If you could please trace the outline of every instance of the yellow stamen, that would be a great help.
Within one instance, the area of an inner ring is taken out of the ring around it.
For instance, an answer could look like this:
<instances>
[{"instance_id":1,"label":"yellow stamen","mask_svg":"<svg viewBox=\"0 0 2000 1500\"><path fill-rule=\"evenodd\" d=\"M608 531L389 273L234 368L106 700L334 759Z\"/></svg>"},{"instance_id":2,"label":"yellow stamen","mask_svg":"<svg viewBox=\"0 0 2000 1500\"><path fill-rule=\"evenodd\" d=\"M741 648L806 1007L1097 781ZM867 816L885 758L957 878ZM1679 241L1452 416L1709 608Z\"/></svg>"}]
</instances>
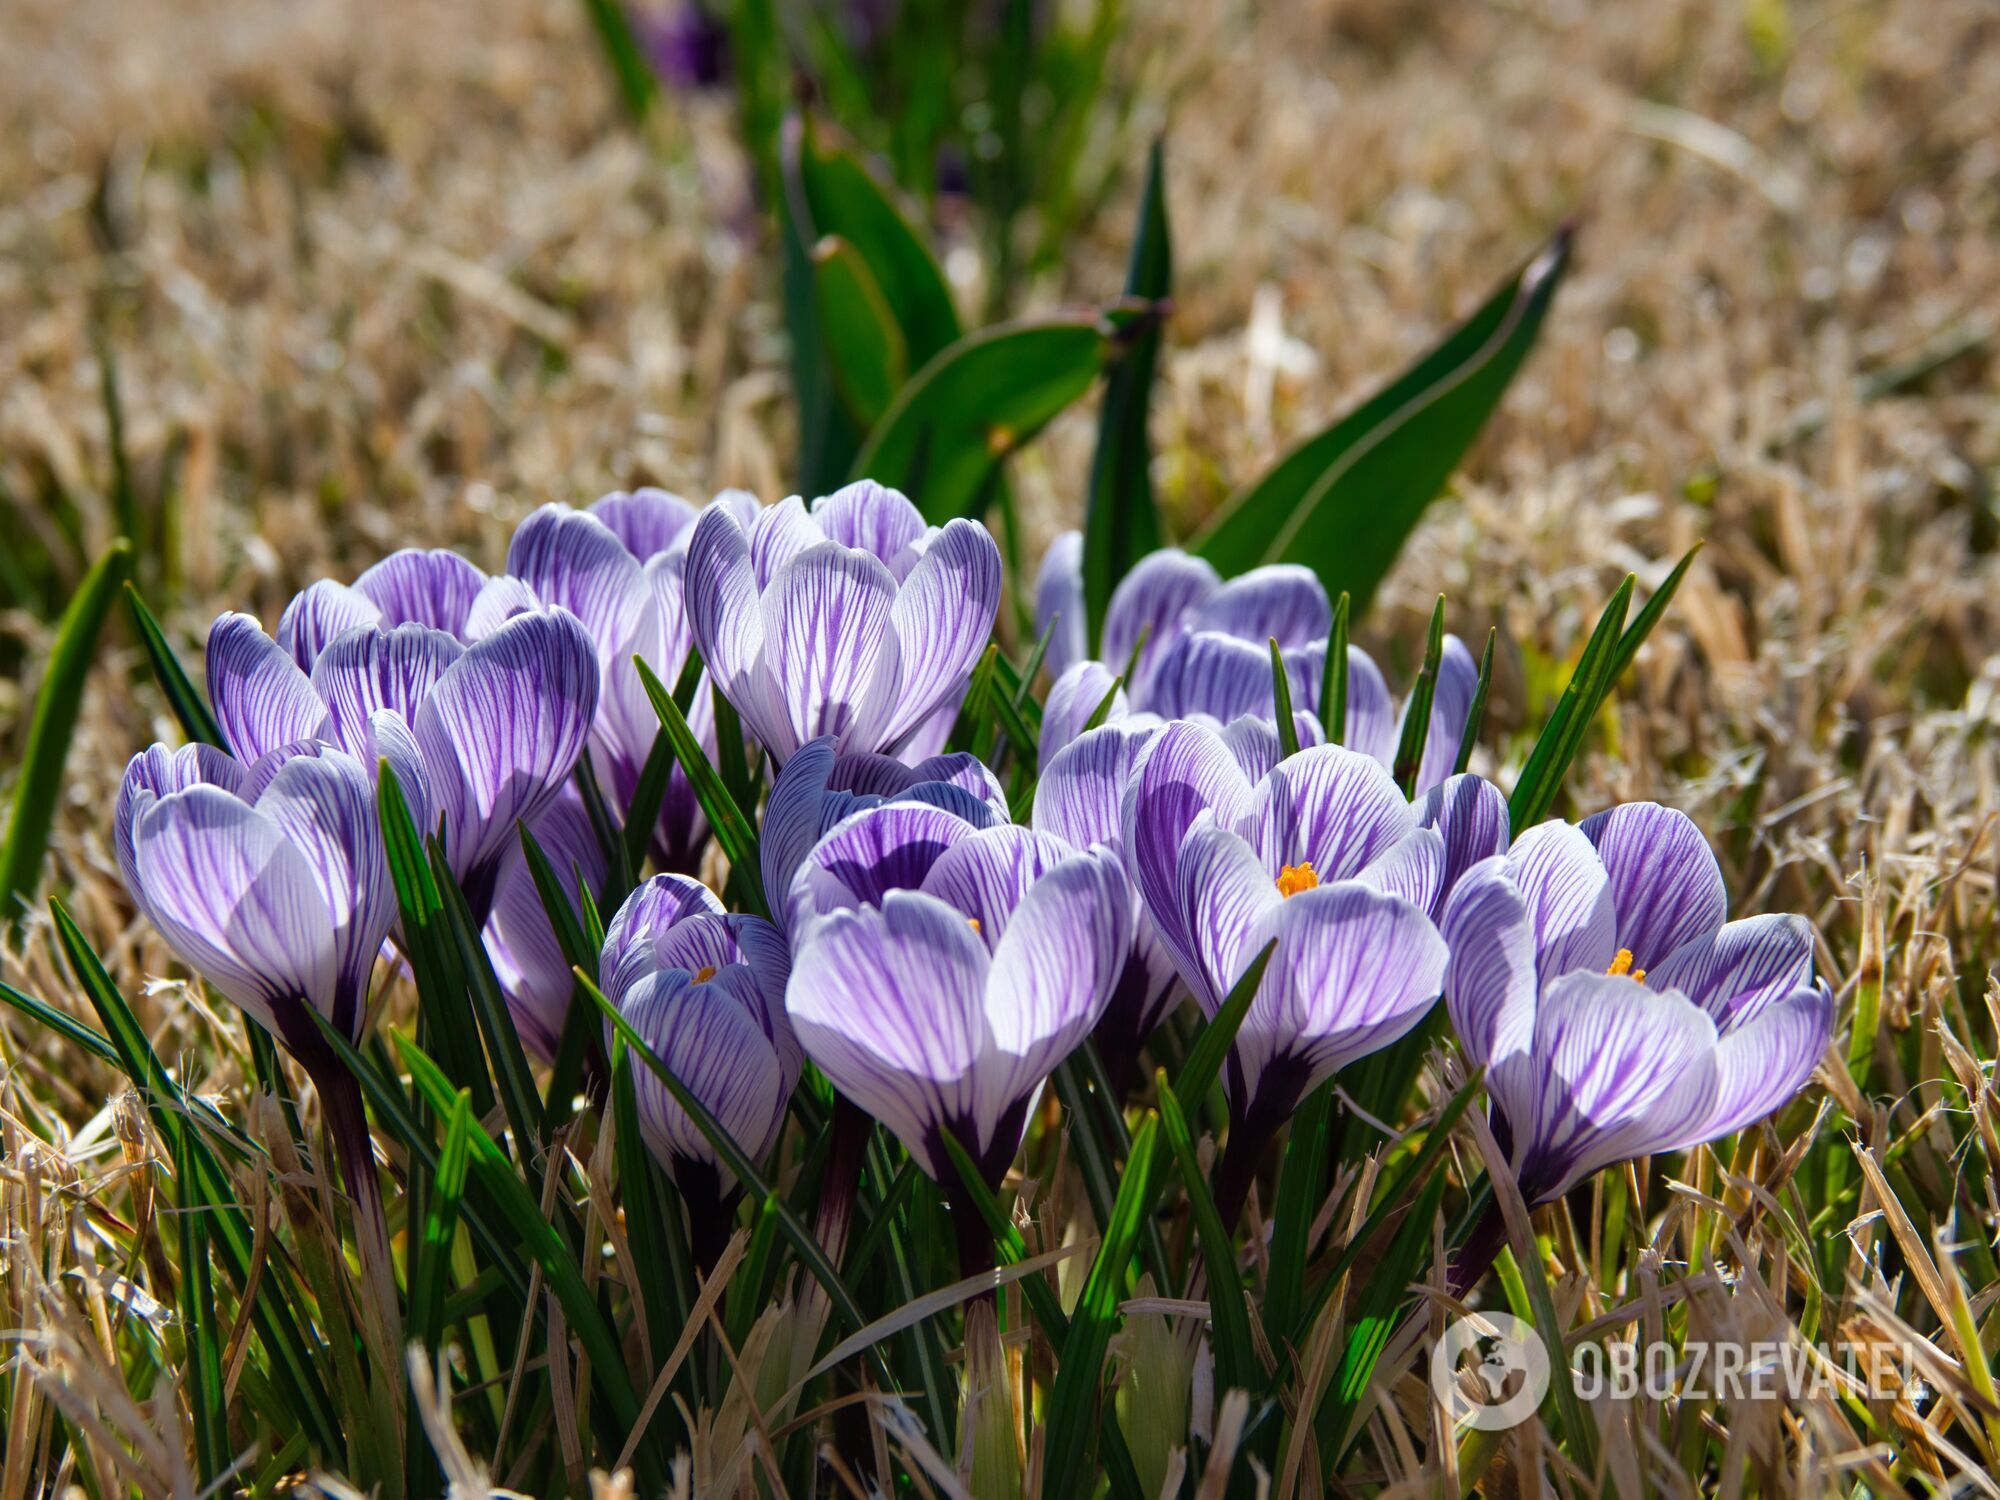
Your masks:
<instances>
[{"instance_id":1,"label":"yellow stamen","mask_svg":"<svg viewBox=\"0 0 2000 1500\"><path fill-rule=\"evenodd\" d=\"M710 965L701 968L694 976L694 983L702 983L711 980L717 972L716 966Z\"/></svg>"},{"instance_id":2,"label":"yellow stamen","mask_svg":"<svg viewBox=\"0 0 2000 1500\"><path fill-rule=\"evenodd\" d=\"M1289 898L1301 892L1316 888L1321 883L1310 861L1306 861L1296 866L1287 865L1283 867L1276 881L1276 886L1282 898Z\"/></svg>"},{"instance_id":3,"label":"yellow stamen","mask_svg":"<svg viewBox=\"0 0 2000 1500\"><path fill-rule=\"evenodd\" d=\"M1627 976L1638 982L1643 982L1646 976L1646 970L1633 968L1634 957L1631 950L1620 948L1606 971L1611 976Z\"/></svg>"},{"instance_id":4,"label":"yellow stamen","mask_svg":"<svg viewBox=\"0 0 2000 1500\"><path fill-rule=\"evenodd\" d=\"M975 933L982 933L983 931L980 921L974 917L968 917L967 922Z\"/></svg>"}]
</instances>

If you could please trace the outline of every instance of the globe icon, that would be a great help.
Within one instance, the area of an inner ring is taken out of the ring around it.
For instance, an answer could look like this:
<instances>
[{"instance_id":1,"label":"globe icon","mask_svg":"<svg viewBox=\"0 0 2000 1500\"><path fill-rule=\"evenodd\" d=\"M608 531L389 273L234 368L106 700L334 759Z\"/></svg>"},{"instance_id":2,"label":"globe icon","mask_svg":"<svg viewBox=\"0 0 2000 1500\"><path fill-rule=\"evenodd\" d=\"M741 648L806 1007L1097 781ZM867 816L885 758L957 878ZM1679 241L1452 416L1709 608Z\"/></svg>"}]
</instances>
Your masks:
<instances>
[{"instance_id":1,"label":"globe icon","mask_svg":"<svg viewBox=\"0 0 2000 1500\"><path fill-rule=\"evenodd\" d=\"M1478 1312L1452 1321L1431 1352L1431 1381L1434 1394L1454 1424L1478 1430L1501 1431L1516 1425L1531 1415L1549 1389L1550 1359L1542 1342L1528 1323L1509 1313Z\"/></svg>"},{"instance_id":2,"label":"globe icon","mask_svg":"<svg viewBox=\"0 0 2000 1500\"><path fill-rule=\"evenodd\" d=\"M1498 1403L1520 1387L1515 1377L1525 1378L1528 1373L1528 1362L1519 1343L1506 1337L1481 1338L1479 1345L1480 1357L1478 1376L1486 1390L1488 1402Z\"/></svg>"}]
</instances>

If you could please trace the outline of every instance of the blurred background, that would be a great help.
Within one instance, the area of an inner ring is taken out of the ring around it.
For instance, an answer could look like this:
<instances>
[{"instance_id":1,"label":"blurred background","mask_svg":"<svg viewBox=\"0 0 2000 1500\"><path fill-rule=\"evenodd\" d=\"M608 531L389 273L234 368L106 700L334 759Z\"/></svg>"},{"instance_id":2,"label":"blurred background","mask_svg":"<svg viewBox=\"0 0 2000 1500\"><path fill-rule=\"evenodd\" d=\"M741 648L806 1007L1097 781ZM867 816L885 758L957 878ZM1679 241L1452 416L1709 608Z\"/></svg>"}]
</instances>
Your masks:
<instances>
[{"instance_id":1,"label":"blurred background","mask_svg":"<svg viewBox=\"0 0 2000 1500\"><path fill-rule=\"evenodd\" d=\"M1656 795L1710 819L1745 901L1787 901L1838 928L1865 867L1900 890L1914 932L1948 869L1955 899L1991 904L1996 536L1991 486L2000 457L1993 347L2000 280L2000 13L1979 0L1460 0L1082 0L961 5L782 1L616 10L611 1L4 0L0 30L0 740L15 752L59 611L111 536L135 534L137 581L184 652L224 606L275 612L311 576L349 577L397 545L455 543L493 567L515 520L540 503L653 483L696 497L736 484L773 499L803 486L784 308L776 120L801 101L893 175L966 324L1117 299L1153 140L1163 136L1175 275L1153 407L1153 483L1168 529L1183 537L1280 453L1391 378L1571 221L1575 254L1531 357L1356 632L1406 676L1437 592L1468 640L1498 626L1496 771L1538 726L1605 597L1628 570L1648 589L1696 539L1708 544L1572 781L1576 803ZM104 813L130 750L172 730L126 621L116 621L84 707L55 829L56 880L113 930L124 922ZM1011 461L1025 563L1082 514L1096 427L1094 394L1068 409Z\"/></svg>"}]
</instances>

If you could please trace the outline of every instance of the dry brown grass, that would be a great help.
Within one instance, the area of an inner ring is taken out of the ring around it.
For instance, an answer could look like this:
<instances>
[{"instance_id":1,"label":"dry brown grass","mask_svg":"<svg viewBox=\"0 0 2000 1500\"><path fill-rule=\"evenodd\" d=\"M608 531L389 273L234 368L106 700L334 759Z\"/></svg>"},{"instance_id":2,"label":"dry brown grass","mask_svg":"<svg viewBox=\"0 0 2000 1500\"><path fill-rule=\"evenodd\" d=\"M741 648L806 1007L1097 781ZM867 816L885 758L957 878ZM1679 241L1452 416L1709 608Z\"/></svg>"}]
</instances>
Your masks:
<instances>
[{"instance_id":1,"label":"dry brown grass","mask_svg":"<svg viewBox=\"0 0 2000 1500\"><path fill-rule=\"evenodd\" d=\"M1157 424L1167 505L1185 529L1275 452L1409 357L1566 216L1581 221L1578 259L1537 352L1456 487L1415 538L1364 633L1398 659L1440 589L1461 632L1502 629L1495 717L1517 745L1622 570L1652 582L1698 537L1708 548L1571 785L1580 806L1648 795L1686 807L1716 832L1740 910L1797 906L1820 925L1824 969L1846 997L1883 962L1885 1017L1925 1035L1917 1077L1887 1058L1893 1103L1853 1109L1871 1149L1929 1130L1953 1058L1939 1019L1984 1058L1994 1035L1950 981L1992 960L2000 652L1990 486L2000 462L1991 326L2000 304L2000 16L1980 1L1513 0L1451 5L1401 0L1145 3L1122 63L1141 83L1142 121L1167 125L1179 288ZM176 496L180 542L150 587L185 640L223 606L265 614L315 573L347 577L395 544L454 542L495 564L511 523L536 504L650 481L698 494L728 483L782 495L789 440L768 257L754 241L724 103L670 107L642 141L624 127L571 0L258 5L236 0L7 0L0 16L0 497L44 528L43 497L66 496L93 553L113 532L94 335L116 352L139 494ZM170 965L156 940L134 928L109 855L107 813L125 757L169 726L121 639L91 692L74 750L51 876L132 993ZM67 1192L124 1193L106 1074L0 1016L10 1245ZM1038 538L1076 517L1093 423L1068 417L1019 464ZM224 1089L237 1073L211 1022L170 986L143 1013L160 1046ZM1115 290L1129 209L1117 202L1039 301L1100 298ZM1815 1457L1794 1479L1815 1489L1864 1445L1839 1409L1783 1419ZM0 622L26 645L30 670L0 687L0 735L14 745L49 624L16 611ZM67 990L38 930L4 977L53 1000ZM1784 1286L1782 1239L1744 1222L1743 1265ZM1999 1204L1984 1181L1958 1185L1990 1240ZM1950 1151L1909 1162L1953 1195ZM1877 1328L1924 1312L1908 1295L1871 1313ZM1856 1231L1857 1270L1889 1225ZM88 559L61 541L53 548L72 581ZM12 1275L13 1321L39 1296ZM35 1358L90 1369L50 1343ZM1745 1423L1746 1452L1779 1429ZM1399 1441L1376 1432L1390 1474Z\"/></svg>"}]
</instances>

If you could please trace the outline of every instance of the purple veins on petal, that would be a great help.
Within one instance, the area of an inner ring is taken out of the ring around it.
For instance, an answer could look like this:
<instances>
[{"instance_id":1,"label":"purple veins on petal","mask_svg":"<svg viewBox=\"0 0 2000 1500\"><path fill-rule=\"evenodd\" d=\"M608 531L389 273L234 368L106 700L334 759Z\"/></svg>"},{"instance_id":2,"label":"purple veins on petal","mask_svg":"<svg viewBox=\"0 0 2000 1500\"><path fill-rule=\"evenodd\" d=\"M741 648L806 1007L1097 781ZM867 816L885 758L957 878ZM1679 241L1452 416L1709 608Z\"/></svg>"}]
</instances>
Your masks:
<instances>
[{"instance_id":1,"label":"purple veins on petal","mask_svg":"<svg viewBox=\"0 0 2000 1500\"><path fill-rule=\"evenodd\" d=\"M1507 852L1511 827L1507 799L1494 784L1471 772L1452 776L1419 795L1416 807L1418 827L1436 830L1442 841L1442 868L1432 916L1438 916L1458 879L1480 861Z\"/></svg>"},{"instance_id":2,"label":"purple veins on petal","mask_svg":"<svg viewBox=\"0 0 2000 1500\"><path fill-rule=\"evenodd\" d=\"M1415 827L1415 814L1390 777L1371 758L1338 746L1316 746L1282 761L1258 787L1245 831L1271 870L1310 863L1321 883L1351 878L1401 843Z\"/></svg>"},{"instance_id":3,"label":"purple veins on petal","mask_svg":"<svg viewBox=\"0 0 2000 1500\"><path fill-rule=\"evenodd\" d=\"M687 536L699 513L699 508L679 495L651 486L628 492L620 491L606 494L587 507L587 513L611 530L635 558L645 563L679 545L684 548Z\"/></svg>"},{"instance_id":4,"label":"purple veins on petal","mask_svg":"<svg viewBox=\"0 0 2000 1500\"><path fill-rule=\"evenodd\" d=\"M1657 989L1676 989L1704 1008L1724 1033L1758 1015L1765 1007L1812 985L1814 943L1810 924L1803 917L1787 914L1765 914L1733 922L1687 942L1647 972L1646 983Z\"/></svg>"},{"instance_id":5,"label":"purple veins on petal","mask_svg":"<svg viewBox=\"0 0 2000 1500\"><path fill-rule=\"evenodd\" d=\"M306 675L267 635L251 616L231 612L218 617L211 629L205 653L209 690L219 724L237 760L247 765L271 749L299 740L319 737L326 729L327 711Z\"/></svg>"},{"instance_id":6,"label":"purple veins on petal","mask_svg":"<svg viewBox=\"0 0 2000 1500\"><path fill-rule=\"evenodd\" d=\"M946 849L976 832L974 825L956 814L925 803L895 802L864 808L845 817L815 845L794 876L787 897L789 929L796 941L806 921L844 907L880 904L889 890L917 890Z\"/></svg>"},{"instance_id":7,"label":"purple veins on petal","mask_svg":"<svg viewBox=\"0 0 2000 1500\"><path fill-rule=\"evenodd\" d=\"M1107 696L1116 689L1104 722L1123 720L1131 713L1130 701L1112 669L1094 660L1076 660L1054 678L1044 705L1038 748L1039 767L1046 771L1054 755L1078 737Z\"/></svg>"},{"instance_id":8,"label":"purple veins on petal","mask_svg":"<svg viewBox=\"0 0 2000 1500\"><path fill-rule=\"evenodd\" d=\"M1224 583L1194 609L1188 627L1194 631L1216 631L1260 646L1275 637L1286 653L1327 638L1332 628L1332 609L1323 584L1311 569L1297 564L1275 564L1258 567Z\"/></svg>"},{"instance_id":9,"label":"purple veins on petal","mask_svg":"<svg viewBox=\"0 0 2000 1500\"><path fill-rule=\"evenodd\" d=\"M384 712L410 724L445 674L465 653L465 647L450 633L420 624L406 624L387 629L362 629L348 632L329 645L313 665L312 686L330 716L332 736L356 756L370 754L372 718Z\"/></svg>"},{"instance_id":10,"label":"purple veins on petal","mask_svg":"<svg viewBox=\"0 0 2000 1500\"><path fill-rule=\"evenodd\" d=\"M574 978L523 850L517 844L502 855L492 914L485 927L484 941L521 1039L529 1051L546 1062L554 1059L574 993ZM607 873L605 857L579 797L565 793L541 815L532 830L573 909L578 906L582 887L596 894Z\"/></svg>"},{"instance_id":11,"label":"purple veins on petal","mask_svg":"<svg viewBox=\"0 0 2000 1500\"><path fill-rule=\"evenodd\" d=\"M1698 1140L1713 1139L1737 1131L1785 1106L1805 1084L1832 1042L1835 1007L1832 996L1822 984L1799 989L1723 1026L1716 1050L1717 1089L1713 1111L1695 1135Z\"/></svg>"},{"instance_id":12,"label":"purple veins on petal","mask_svg":"<svg viewBox=\"0 0 2000 1500\"><path fill-rule=\"evenodd\" d=\"M767 1155L780 1129L793 1082L752 1010L748 976L740 970L722 970L706 980L695 980L684 970L658 970L637 983L621 1006L621 1015L753 1161ZM642 1065L633 1069L634 1099L647 1145L671 1176L697 1165L713 1170L725 1192L735 1183L707 1138L652 1071Z\"/></svg>"},{"instance_id":13,"label":"purple veins on petal","mask_svg":"<svg viewBox=\"0 0 2000 1500\"><path fill-rule=\"evenodd\" d=\"M577 617L596 644L601 668L605 671L629 651L651 596L642 564L611 529L593 515L561 504L547 504L534 511L515 531L508 547L506 574L525 583L543 607L562 607Z\"/></svg>"},{"instance_id":14,"label":"purple veins on petal","mask_svg":"<svg viewBox=\"0 0 2000 1500\"><path fill-rule=\"evenodd\" d=\"M464 637L468 613L487 579L475 565L449 549L406 549L393 553L364 572L354 583L355 592L378 606L384 625L419 624Z\"/></svg>"},{"instance_id":15,"label":"purple veins on petal","mask_svg":"<svg viewBox=\"0 0 2000 1500\"><path fill-rule=\"evenodd\" d=\"M906 578L913 568L929 529L915 505L904 494L864 478L815 501L809 514L823 536L847 548L868 552L881 560L898 580Z\"/></svg>"},{"instance_id":16,"label":"purple veins on petal","mask_svg":"<svg viewBox=\"0 0 2000 1500\"><path fill-rule=\"evenodd\" d=\"M114 810L113 827L114 852L127 889L142 911L145 907L143 888L137 876L134 854L134 828L139 815L156 799L193 786L207 784L240 795L246 768L222 750L199 742L175 749L157 743L130 759L122 779Z\"/></svg>"},{"instance_id":17,"label":"purple veins on petal","mask_svg":"<svg viewBox=\"0 0 2000 1500\"><path fill-rule=\"evenodd\" d=\"M920 889L956 908L972 922L990 950L1000 941L1014 912L1038 880L1076 852L1056 837L1009 824L974 832L943 851L925 874Z\"/></svg>"},{"instance_id":18,"label":"purple veins on petal","mask_svg":"<svg viewBox=\"0 0 2000 1500\"><path fill-rule=\"evenodd\" d=\"M1137 659L1126 681L1138 707L1148 707L1148 689L1154 665L1187 627L1187 618L1213 595L1222 584L1211 564L1176 549L1163 549L1144 556L1116 586L1108 603L1099 655L1115 671L1123 673L1136 648Z\"/></svg>"},{"instance_id":19,"label":"purple veins on petal","mask_svg":"<svg viewBox=\"0 0 2000 1500\"><path fill-rule=\"evenodd\" d=\"M1718 928L1727 915L1727 894L1716 858L1702 833L1684 813L1653 803L1625 803L1578 825L1595 846L1610 881L1612 905L1617 917L1616 946L1631 951L1636 965L1644 969L1663 961L1685 942Z\"/></svg>"},{"instance_id":20,"label":"purple veins on petal","mask_svg":"<svg viewBox=\"0 0 2000 1500\"><path fill-rule=\"evenodd\" d=\"M609 923L600 959L600 977L606 997L621 1005L625 989L643 973L663 966L657 949L662 936L680 924L697 917L723 915L725 910L719 898L707 886L689 876L669 873L654 876L637 887L621 905Z\"/></svg>"},{"instance_id":21,"label":"purple veins on petal","mask_svg":"<svg viewBox=\"0 0 2000 1500\"><path fill-rule=\"evenodd\" d=\"M1034 615L1037 636L1049 635L1050 643L1043 662L1053 681L1059 682L1072 668L1089 657L1088 628L1082 582L1083 535L1074 529L1059 534L1047 548L1037 575Z\"/></svg>"},{"instance_id":22,"label":"purple veins on petal","mask_svg":"<svg viewBox=\"0 0 2000 1500\"><path fill-rule=\"evenodd\" d=\"M276 640L281 650L293 659L301 669L309 673L320 653L337 637L350 629L379 627L383 622L382 611L374 602L350 586L324 579L314 582L288 602L279 622Z\"/></svg>"}]
</instances>

